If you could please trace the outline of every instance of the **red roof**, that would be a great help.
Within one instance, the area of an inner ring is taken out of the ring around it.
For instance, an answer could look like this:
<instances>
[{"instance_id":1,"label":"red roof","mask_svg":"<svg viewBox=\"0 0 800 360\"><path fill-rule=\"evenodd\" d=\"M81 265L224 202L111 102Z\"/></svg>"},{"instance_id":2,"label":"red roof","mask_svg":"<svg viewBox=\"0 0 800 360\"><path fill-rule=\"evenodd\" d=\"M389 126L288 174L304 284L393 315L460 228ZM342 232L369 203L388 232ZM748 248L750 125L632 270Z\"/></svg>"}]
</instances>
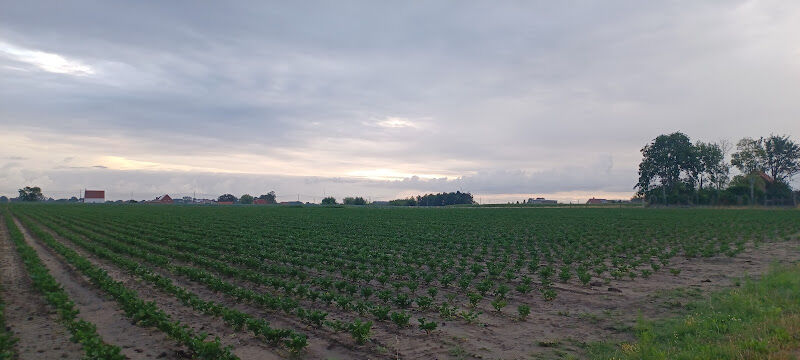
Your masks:
<instances>
[{"instance_id":1,"label":"red roof","mask_svg":"<svg viewBox=\"0 0 800 360\"><path fill-rule=\"evenodd\" d=\"M157 197L156 199L149 202L150 203L156 203L171 204L173 203L173 199L168 195L165 194L165 195Z\"/></svg>"},{"instance_id":2,"label":"red roof","mask_svg":"<svg viewBox=\"0 0 800 360\"><path fill-rule=\"evenodd\" d=\"M103 199L105 198L105 194L104 190L85 190L85 193L84 198L93 199Z\"/></svg>"},{"instance_id":3,"label":"red roof","mask_svg":"<svg viewBox=\"0 0 800 360\"><path fill-rule=\"evenodd\" d=\"M222 205L232 205L235 203L231 201L218 201L217 204Z\"/></svg>"},{"instance_id":4,"label":"red roof","mask_svg":"<svg viewBox=\"0 0 800 360\"><path fill-rule=\"evenodd\" d=\"M266 199L255 199L253 203L257 205L266 205L267 203Z\"/></svg>"}]
</instances>

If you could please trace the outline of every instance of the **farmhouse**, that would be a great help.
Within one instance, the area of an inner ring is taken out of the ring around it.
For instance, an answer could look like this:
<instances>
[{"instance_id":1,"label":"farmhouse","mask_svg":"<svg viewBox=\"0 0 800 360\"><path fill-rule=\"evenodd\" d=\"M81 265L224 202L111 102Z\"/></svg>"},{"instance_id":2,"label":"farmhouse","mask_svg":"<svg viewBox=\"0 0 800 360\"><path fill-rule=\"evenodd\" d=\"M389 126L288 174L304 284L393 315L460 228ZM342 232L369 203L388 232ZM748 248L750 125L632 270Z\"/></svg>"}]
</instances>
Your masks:
<instances>
[{"instance_id":1,"label":"farmhouse","mask_svg":"<svg viewBox=\"0 0 800 360\"><path fill-rule=\"evenodd\" d=\"M557 204L557 200L548 200L544 198L540 197L536 197L538 198L530 198L527 200L527 204Z\"/></svg>"},{"instance_id":2,"label":"farmhouse","mask_svg":"<svg viewBox=\"0 0 800 360\"><path fill-rule=\"evenodd\" d=\"M83 202L86 203L104 203L105 201L105 191L103 190L85 190L85 192Z\"/></svg>"},{"instance_id":3,"label":"farmhouse","mask_svg":"<svg viewBox=\"0 0 800 360\"><path fill-rule=\"evenodd\" d=\"M600 199L592 197L592 198L587 201L586 204L605 204L609 202L607 199Z\"/></svg>"},{"instance_id":4,"label":"farmhouse","mask_svg":"<svg viewBox=\"0 0 800 360\"><path fill-rule=\"evenodd\" d=\"M254 205L267 205L268 203L266 199L255 199L253 202Z\"/></svg>"},{"instance_id":5,"label":"farmhouse","mask_svg":"<svg viewBox=\"0 0 800 360\"><path fill-rule=\"evenodd\" d=\"M153 200L149 201L148 202L148 203L159 204L173 204L174 202L172 198L167 194L158 197Z\"/></svg>"}]
</instances>

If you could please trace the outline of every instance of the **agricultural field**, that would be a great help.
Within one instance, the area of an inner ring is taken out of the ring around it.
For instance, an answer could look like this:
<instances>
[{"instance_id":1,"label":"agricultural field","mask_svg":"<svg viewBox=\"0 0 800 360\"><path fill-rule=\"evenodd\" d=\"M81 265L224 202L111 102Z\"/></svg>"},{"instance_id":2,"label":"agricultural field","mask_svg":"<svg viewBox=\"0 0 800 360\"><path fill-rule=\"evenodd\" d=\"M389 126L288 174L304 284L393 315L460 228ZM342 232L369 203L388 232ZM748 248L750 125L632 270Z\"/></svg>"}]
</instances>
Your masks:
<instances>
[{"instance_id":1,"label":"agricultural field","mask_svg":"<svg viewBox=\"0 0 800 360\"><path fill-rule=\"evenodd\" d=\"M238 206L224 207L133 205L13 205L0 209L0 280L0 320L12 331L0 334L0 358L5 350L22 358L80 358L111 359L134 358L268 359L291 358L328 359L512 359L593 358L598 347L623 349L636 339L633 329L638 321L681 313L686 302L718 289L734 286L742 276L764 274L772 263L800 261L800 210L590 208L305 208Z\"/></svg>"}]
</instances>

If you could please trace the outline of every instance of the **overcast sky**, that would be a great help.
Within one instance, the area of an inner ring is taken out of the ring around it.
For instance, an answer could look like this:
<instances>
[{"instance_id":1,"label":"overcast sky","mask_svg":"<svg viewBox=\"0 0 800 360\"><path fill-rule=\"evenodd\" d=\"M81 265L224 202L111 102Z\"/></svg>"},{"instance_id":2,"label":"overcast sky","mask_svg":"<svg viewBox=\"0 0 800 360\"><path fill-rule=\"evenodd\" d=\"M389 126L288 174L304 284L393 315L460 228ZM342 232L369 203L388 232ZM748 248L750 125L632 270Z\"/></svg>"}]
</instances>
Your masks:
<instances>
[{"instance_id":1,"label":"overcast sky","mask_svg":"<svg viewBox=\"0 0 800 360\"><path fill-rule=\"evenodd\" d=\"M710 141L776 134L800 135L800 1L483 1L243 2L235 3L183 1L0 1L0 9L0 194L15 195L18 187L39 184L50 197L69 197L83 188L106 189L111 199L150 198L163 193L182 195L259 194L275 189L281 200L318 200L324 195L363 195L378 200L432 191L469 190L484 202L514 200L535 195L573 202L593 197L629 198L633 193L641 147L659 134L682 130L694 140Z\"/></svg>"}]
</instances>

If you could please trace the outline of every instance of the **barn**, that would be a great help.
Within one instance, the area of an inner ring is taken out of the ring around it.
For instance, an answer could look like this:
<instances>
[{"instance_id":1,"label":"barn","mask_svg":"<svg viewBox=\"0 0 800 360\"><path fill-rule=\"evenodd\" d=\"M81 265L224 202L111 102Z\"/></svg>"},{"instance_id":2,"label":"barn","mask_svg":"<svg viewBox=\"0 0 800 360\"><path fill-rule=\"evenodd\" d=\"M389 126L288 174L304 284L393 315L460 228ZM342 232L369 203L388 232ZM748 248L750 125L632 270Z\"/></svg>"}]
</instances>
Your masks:
<instances>
[{"instance_id":1,"label":"barn","mask_svg":"<svg viewBox=\"0 0 800 360\"><path fill-rule=\"evenodd\" d=\"M173 204L173 199L167 194L158 197L153 200L148 202L148 203L155 204Z\"/></svg>"},{"instance_id":2,"label":"barn","mask_svg":"<svg viewBox=\"0 0 800 360\"><path fill-rule=\"evenodd\" d=\"M105 201L105 191L103 190L86 190L85 189L83 202L86 203L104 203Z\"/></svg>"}]
</instances>

